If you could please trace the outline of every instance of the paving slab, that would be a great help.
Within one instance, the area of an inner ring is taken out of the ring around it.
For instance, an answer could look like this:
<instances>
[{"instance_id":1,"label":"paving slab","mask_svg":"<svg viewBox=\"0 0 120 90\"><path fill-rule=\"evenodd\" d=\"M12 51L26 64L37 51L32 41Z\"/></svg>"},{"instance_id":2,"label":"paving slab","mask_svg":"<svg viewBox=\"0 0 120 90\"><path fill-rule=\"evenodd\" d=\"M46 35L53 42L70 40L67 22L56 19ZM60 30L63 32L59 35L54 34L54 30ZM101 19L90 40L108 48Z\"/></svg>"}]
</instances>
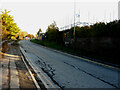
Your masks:
<instances>
[{"instance_id":1,"label":"paving slab","mask_svg":"<svg viewBox=\"0 0 120 90\"><path fill-rule=\"evenodd\" d=\"M19 88L19 82L18 71L16 69L15 60L19 58L14 58L14 57L13 55L10 59L10 88Z\"/></svg>"},{"instance_id":2,"label":"paving slab","mask_svg":"<svg viewBox=\"0 0 120 90\"><path fill-rule=\"evenodd\" d=\"M9 88L9 84L8 86L9 82L9 77L8 79L9 73L9 57L4 55L4 57L2 61L2 88Z\"/></svg>"},{"instance_id":3,"label":"paving slab","mask_svg":"<svg viewBox=\"0 0 120 90\"><path fill-rule=\"evenodd\" d=\"M0 60L0 90L3 89L9 89L9 88L13 89L13 88L17 89L32 88L36 88L33 81L30 76L30 75L25 66L21 58L21 55L19 50L19 46L13 45L9 44L9 49L4 53L0 52L0 53L2 56Z\"/></svg>"}]
</instances>

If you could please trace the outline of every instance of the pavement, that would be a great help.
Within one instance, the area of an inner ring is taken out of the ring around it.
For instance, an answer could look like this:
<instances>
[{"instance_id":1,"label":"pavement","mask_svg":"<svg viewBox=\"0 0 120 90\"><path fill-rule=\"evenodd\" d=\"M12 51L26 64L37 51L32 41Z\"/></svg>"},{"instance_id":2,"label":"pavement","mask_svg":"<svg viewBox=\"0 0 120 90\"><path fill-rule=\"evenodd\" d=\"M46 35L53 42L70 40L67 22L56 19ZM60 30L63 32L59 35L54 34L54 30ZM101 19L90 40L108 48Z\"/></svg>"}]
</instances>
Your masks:
<instances>
[{"instance_id":1,"label":"pavement","mask_svg":"<svg viewBox=\"0 0 120 90\"><path fill-rule=\"evenodd\" d=\"M0 90L2 89L2 69L1 58L1 53L0 55Z\"/></svg>"},{"instance_id":2,"label":"pavement","mask_svg":"<svg viewBox=\"0 0 120 90\"><path fill-rule=\"evenodd\" d=\"M2 63L2 88L19 88L19 84L18 71L16 69L15 60L18 60L19 58L19 56L12 55L6 54L4 54L4 57Z\"/></svg>"},{"instance_id":3,"label":"pavement","mask_svg":"<svg viewBox=\"0 0 120 90\"><path fill-rule=\"evenodd\" d=\"M18 88L19 87L19 83L18 72L16 69L15 60L18 60L19 58L19 56L11 55L6 53L2 53L2 58L3 56L1 63L1 68L0 66L1 71L0 75L1 73L1 85L0 83L1 88Z\"/></svg>"},{"instance_id":4,"label":"pavement","mask_svg":"<svg viewBox=\"0 0 120 90\"><path fill-rule=\"evenodd\" d=\"M21 54L20 53L19 48L18 46L14 46L10 44L12 43L7 44L9 45L9 47L5 53L2 53L1 51L0 55L1 53L0 68L0 90L2 89L13 88L18 88L16 89L25 88L35 88L34 84L30 76L30 75L27 70L21 58Z\"/></svg>"}]
</instances>

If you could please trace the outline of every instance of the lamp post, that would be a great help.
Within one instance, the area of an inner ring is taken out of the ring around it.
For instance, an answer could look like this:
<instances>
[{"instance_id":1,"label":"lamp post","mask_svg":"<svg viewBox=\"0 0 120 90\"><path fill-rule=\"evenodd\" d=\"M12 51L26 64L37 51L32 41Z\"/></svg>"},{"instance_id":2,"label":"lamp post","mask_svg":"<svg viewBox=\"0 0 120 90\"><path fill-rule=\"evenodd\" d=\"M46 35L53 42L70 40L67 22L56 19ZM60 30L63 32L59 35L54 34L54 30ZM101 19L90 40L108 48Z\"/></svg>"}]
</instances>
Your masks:
<instances>
[{"instance_id":1,"label":"lamp post","mask_svg":"<svg viewBox=\"0 0 120 90\"><path fill-rule=\"evenodd\" d=\"M74 0L74 34L73 32L74 38L74 42L75 40L75 20L76 16L75 18L76 14L76 0Z\"/></svg>"},{"instance_id":2,"label":"lamp post","mask_svg":"<svg viewBox=\"0 0 120 90\"><path fill-rule=\"evenodd\" d=\"M118 3L118 20L120 20L120 0Z\"/></svg>"}]
</instances>

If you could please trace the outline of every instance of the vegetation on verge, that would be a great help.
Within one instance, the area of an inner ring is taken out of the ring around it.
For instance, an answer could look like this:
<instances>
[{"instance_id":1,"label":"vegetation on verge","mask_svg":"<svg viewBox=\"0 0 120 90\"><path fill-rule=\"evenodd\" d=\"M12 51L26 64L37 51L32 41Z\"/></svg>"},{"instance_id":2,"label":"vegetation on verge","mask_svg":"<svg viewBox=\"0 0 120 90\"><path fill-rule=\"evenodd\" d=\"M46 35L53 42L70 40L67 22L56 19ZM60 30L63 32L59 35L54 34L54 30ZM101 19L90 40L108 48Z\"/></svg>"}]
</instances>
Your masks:
<instances>
[{"instance_id":1,"label":"vegetation on verge","mask_svg":"<svg viewBox=\"0 0 120 90\"><path fill-rule=\"evenodd\" d=\"M120 20L115 20L115 21L107 23L102 22L96 23L93 25L80 27L76 26L75 31L76 29L76 35L75 33L76 37L76 38L91 37L120 37ZM73 26L70 30L69 28L69 37L73 38L73 34L74 28Z\"/></svg>"},{"instance_id":2,"label":"vegetation on verge","mask_svg":"<svg viewBox=\"0 0 120 90\"><path fill-rule=\"evenodd\" d=\"M57 25L55 21L53 23L49 25L46 31L45 36L46 34L46 39L49 41L58 42L59 35L58 37L59 31L59 27L58 29Z\"/></svg>"},{"instance_id":3,"label":"vegetation on verge","mask_svg":"<svg viewBox=\"0 0 120 90\"><path fill-rule=\"evenodd\" d=\"M42 40L34 39L29 40L31 41L38 44L48 47L59 50L67 52L71 53L70 52L72 53L73 52L75 51L72 49L67 48L69 47L64 47L55 42L53 42L46 40Z\"/></svg>"}]
</instances>

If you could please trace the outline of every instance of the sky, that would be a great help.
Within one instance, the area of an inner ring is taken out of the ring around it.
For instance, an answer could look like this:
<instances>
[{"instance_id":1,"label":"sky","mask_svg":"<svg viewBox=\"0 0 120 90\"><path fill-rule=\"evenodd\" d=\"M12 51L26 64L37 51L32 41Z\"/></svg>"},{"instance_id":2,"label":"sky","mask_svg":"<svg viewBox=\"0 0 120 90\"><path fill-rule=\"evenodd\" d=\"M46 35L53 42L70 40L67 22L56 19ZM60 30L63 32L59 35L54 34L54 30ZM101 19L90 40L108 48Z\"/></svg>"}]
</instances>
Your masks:
<instances>
[{"instance_id":1,"label":"sky","mask_svg":"<svg viewBox=\"0 0 120 90\"><path fill-rule=\"evenodd\" d=\"M54 21L56 21L58 27L60 28L66 25L68 25L72 23L74 23L74 9L76 14L81 16L79 17L76 16L75 20L77 23L77 21L93 23L98 22L107 22L115 20L119 19L118 18L118 1L120 0L1 0L0 3L0 10L2 10L2 11L6 9L12 12L8 13L13 16L15 21L15 22L22 31L26 31L30 34L31 34L35 35L38 31L40 27L44 33L45 32L46 32L47 27ZM74 7L74 1L76 2L75 5L75 10Z\"/></svg>"}]
</instances>

